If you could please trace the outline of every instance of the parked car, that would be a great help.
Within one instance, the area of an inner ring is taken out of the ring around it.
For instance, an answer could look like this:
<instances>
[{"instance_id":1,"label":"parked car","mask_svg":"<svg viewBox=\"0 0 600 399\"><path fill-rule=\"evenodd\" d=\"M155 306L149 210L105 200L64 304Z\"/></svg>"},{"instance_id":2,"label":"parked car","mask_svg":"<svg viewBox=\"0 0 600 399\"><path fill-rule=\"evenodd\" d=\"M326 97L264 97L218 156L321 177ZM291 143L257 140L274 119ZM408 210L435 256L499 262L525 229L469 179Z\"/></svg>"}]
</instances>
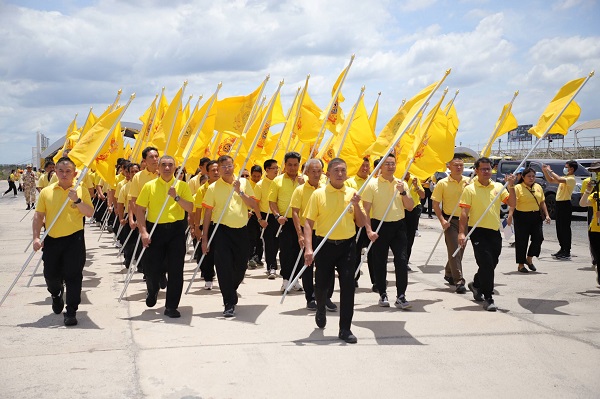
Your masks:
<instances>
[{"instance_id":1,"label":"parked car","mask_svg":"<svg viewBox=\"0 0 600 399\"><path fill-rule=\"evenodd\" d=\"M586 168L588 168L594 163L600 162L600 159L576 159L576 160L578 163Z\"/></svg>"},{"instance_id":2,"label":"parked car","mask_svg":"<svg viewBox=\"0 0 600 399\"><path fill-rule=\"evenodd\" d=\"M554 172L560 176L563 176L563 168L567 161L554 159L531 159L526 161L525 167L531 167L536 173L536 182L540 184L544 190L546 205L551 218L554 219L556 214L556 193L558 188L557 184L548 182L545 177L542 171L542 166L545 164L549 165ZM576 185L571 198L572 207L576 211L586 211L578 205L581 195L581 184L584 178L588 178L590 174L583 165L579 164L577 171L575 173ZM518 160L501 160L498 166L496 181L504 184L505 180L504 176L508 174L513 173L521 162ZM503 213L507 212L508 208L504 205L502 211Z\"/></svg>"}]
</instances>

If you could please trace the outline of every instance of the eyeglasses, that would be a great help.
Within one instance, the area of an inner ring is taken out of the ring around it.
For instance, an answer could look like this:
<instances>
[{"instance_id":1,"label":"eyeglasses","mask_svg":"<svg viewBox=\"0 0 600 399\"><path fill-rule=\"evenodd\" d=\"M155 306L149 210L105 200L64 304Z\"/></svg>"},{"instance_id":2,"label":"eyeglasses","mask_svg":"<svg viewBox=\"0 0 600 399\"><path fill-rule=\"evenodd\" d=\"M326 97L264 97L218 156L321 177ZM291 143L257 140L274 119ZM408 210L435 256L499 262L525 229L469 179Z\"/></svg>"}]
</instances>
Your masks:
<instances>
[{"instance_id":1,"label":"eyeglasses","mask_svg":"<svg viewBox=\"0 0 600 399\"><path fill-rule=\"evenodd\" d=\"M245 178L249 178L249 175L248 174L244 174L240 177Z\"/></svg>"},{"instance_id":2,"label":"eyeglasses","mask_svg":"<svg viewBox=\"0 0 600 399\"><path fill-rule=\"evenodd\" d=\"M482 172L489 172L493 169L489 168L479 168L478 170Z\"/></svg>"},{"instance_id":3,"label":"eyeglasses","mask_svg":"<svg viewBox=\"0 0 600 399\"><path fill-rule=\"evenodd\" d=\"M394 162L385 162L383 165L390 167L396 166L396 163Z\"/></svg>"},{"instance_id":4,"label":"eyeglasses","mask_svg":"<svg viewBox=\"0 0 600 399\"><path fill-rule=\"evenodd\" d=\"M232 169L235 167L232 165L221 165L220 168L223 169Z\"/></svg>"}]
</instances>

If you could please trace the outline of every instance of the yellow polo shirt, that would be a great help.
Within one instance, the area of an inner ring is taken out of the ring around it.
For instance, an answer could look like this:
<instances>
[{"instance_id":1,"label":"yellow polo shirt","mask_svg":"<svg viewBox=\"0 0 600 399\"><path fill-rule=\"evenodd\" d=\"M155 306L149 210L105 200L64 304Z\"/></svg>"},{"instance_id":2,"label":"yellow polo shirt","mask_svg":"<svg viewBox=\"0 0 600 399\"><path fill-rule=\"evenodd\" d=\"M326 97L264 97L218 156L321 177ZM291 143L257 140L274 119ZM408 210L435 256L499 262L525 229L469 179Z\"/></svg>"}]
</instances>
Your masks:
<instances>
[{"instance_id":1,"label":"yellow polo shirt","mask_svg":"<svg viewBox=\"0 0 600 399\"><path fill-rule=\"evenodd\" d=\"M545 200L543 189L538 183L534 183L531 189L523 183L515 185L516 205L516 210L523 212L539 211L540 207L538 204Z\"/></svg>"},{"instance_id":2,"label":"yellow polo shirt","mask_svg":"<svg viewBox=\"0 0 600 399\"><path fill-rule=\"evenodd\" d=\"M136 199L136 204L146 208L148 212L146 220L155 223L161 224L166 223L171 223L185 219L185 212L183 208L177 204L171 196L168 196L168 191L174 181L174 177L168 182L161 178L154 179L144 185ZM187 183L178 179L175 185L176 194L186 201L193 201L191 192ZM168 197L166 206L159 220L158 215L164 203Z\"/></svg>"},{"instance_id":3,"label":"yellow polo shirt","mask_svg":"<svg viewBox=\"0 0 600 399\"><path fill-rule=\"evenodd\" d=\"M67 199L70 188L65 190L56 183L52 183L40 192L38 201L36 205L36 212L45 214L47 228L54 219L63 204ZM49 232L49 237L56 238L67 236L83 229L83 215L75 204L70 199L66 206ZM78 197L85 203L92 206L91 198L88 191L81 186L76 189Z\"/></svg>"},{"instance_id":4,"label":"yellow polo shirt","mask_svg":"<svg viewBox=\"0 0 600 399\"><path fill-rule=\"evenodd\" d=\"M349 178L343 183L348 187L354 188L357 191L361 189L363 185L366 180L362 178L357 175L354 176Z\"/></svg>"},{"instance_id":5,"label":"yellow polo shirt","mask_svg":"<svg viewBox=\"0 0 600 399\"><path fill-rule=\"evenodd\" d=\"M575 176L571 175L564 176L567 182L559 184L556 196L556 201L570 201L572 193L575 187L576 183Z\"/></svg>"},{"instance_id":6,"label":"yellow polo shirt","mask_svg":"<svg viewBox=\"0 0 600 399\"><path fill-rule=\"evenodd\" d=\"M291 209L288 210L292 195L295 189L299 185L297 179L293 180L285 173L276 177L271 184L268 197L270 202L276 202L279 210L280 214L288 218L292 217Z\"/></svg>"},{"instance_id":7,"label":"yellow polo shirt","mask_svg":"<svg viewBox=\"0 0 600 399\"><path fill-rule=\"evenodd\" d=\"M261 212L266 213L270 213L269 202L269 193L270 187L273 181L265 176L256 184L256 188L254 189L255 197L259 202L259 207Z\"/></svg>"},{"instance_id":8,"label":"yellow polo shirt","mask_svg":"<svg viewBox=\"0 0 600 399\"><path fill-rule=\"evenodd\" d=\"M304 212L307 207L309 199L313 193L318 187L316 188L307 182L303 184L298 186L294 191L292 195L291 202L291 208L295 208L299 209L300 222L303 227L305 222Z\"/></svg>"},{"instance_id":9,"label":"yellow polo shirt","mask_svg":"<svg viewBox=\"0 0 600 399\"><path fill-rule=\"evenodd\" d=\"M221 177L217 181L208 186L202 202L204 208L212 209L212 216L211 220L216 224L225 208L226 202L233 188L233 184L226 183ZM240 228L246 226L248 219L247 207L240 195L234 193L220 223L231 228ZM255 198L252 188L247 179L240 179L240 190L250 197Z\"/></svg>"},{"instance_id":10,"label":"yellow polo shirt","mask_svg":"<svg viewBox=\"0 0 600 399\"><path fill-rule=\"evenodd\" d=\"M394 201L384 221L387 222L399 221L405 217L405 213L404 206L402 202L402 196L397 192L396 187L399 180L395 179L391 182L380 176L370 180L367 184L361 196L363 203L367 202L371 204L371 218L378 220L382 220L384 214L393 196Z\"/></svg>"},{"instance_id":11,"label":"yellow polo shirt","mask_svg":"<svg viewBox=\"0 0 600 399\"><path fill-rule=\"evenodd\" d=\"M200 181L201 173L198 173L197 175L191 178L188 182L188 184L192 193L196 193L198 190L200 186Z\"/></svg>"},{"instance_id":12,"label":"yellow polo shirt","mask_svg":"<svg viewBox=\"0 0 600 399\"><path fill-rule=\"evenodd\" d=\"M442 206L443 213L447 215L451 215L460 199L464 188L469 183L469 178L461 175L461 179L457 181L450 176L447 176L439 181L435 186L431 197L433 201L440 202ZM455 214L454 216L459 216Z\"/></svg>"},{"instance_id":13,"label":"yellow polo shirt","mask_svg":"<svg viewBox=\"0 0 600 399\"><path fill-rule=\"evenodd\" d=\"M127 196L129 189L130 185L130 181L124 180L126 181L121 182L120 187L120 189L118 184L119 191L118 194L114 194L117 199L117 203L121 203L124 204L124 213L128 213L128 208L129 202Z\"/></svg>"},{"instance_id":14,"label":"yellow polo shirt","mask_svg":"<svg viewBox=\"0 0 600 399\"><path fill-rule=\"evenodd\" d=\"M594 198L594 194L591 194L588 196L588 200L592 209L593 209L593 216L590 223L589 227L589 231L599 233L600 231L600 226L598 225L598 221L600 216L598 210L598 208L596 204L596 200Z\"/></svg>"},{"instance_id":15,"label":"yellow polo shirt","mask_svg":"<svg viewBox=\"0 0 600 399\"><path fill-rule=\"evenodd\" d=\"M248 179L248 181L253 189L254 191L256 188L256 184L258 183L256 183L250 179Z\"/></svg>"},{"instance_id":16,"label":"yellow polo shirt","mask_svg":"<svg viewBox=\"0 0 600 399\"><path fill-rule=\"evenodd\" d=\"M141 191L143 186L147 183L158 177L158 173L154 173L150 172L146 169L145 169L135 174L131 180L131 182L128 194L128 199L137 198Z\"/></svg>"},{"instance_id":17,"label":"yellow polo shirt","mask_svg":"<svg viewBox=\"0 0 600 399\"><path fill-rule=\"evenodd\" d=\"M117 183L114 192L115 190L114 197L117 198L118 198L122 189L124 185L130 182L130 180L128 181L125 179Z\"/></svg>"},{"instance_id":18,"label":"yellow polo shirt","mask_svg":"<svg viewBox=\"0 0 600 399\"><path fill-rule=\"evenodd\" d=\"M194 212L198 209L202 209L202 212L200 220L203 220L204 212L202 205L203 200L209 185L208 181L207 181L197 189L196 193L194 196Z\"/></svg>"},{"instance_id":19,"label":"yellow polo shirt","mask_svg":"<svg viewBox=\"0 0 600 399\"><path fill-rule=\"evenodd\" d=\"M408 194L410 195L413 200L415 207L420 204L420 197L418 193L419 189L423 191L423 187L419 181L417 181L417 185L416 186L412 184L412 180L413 176L411 174L408 182L405 181L405 185L410 185L410 190L408 190Z\"/></svg>"},{"instance_id":20,"label":"yellow polo shirt","mask_svg":"<svg viewBox=\"0 0 600 399\"><path fill-rule=\"evenodd\" d=\"M41 175L42 176L38 179L37 186L39 188L43 188L47 187L50 183L48 179L48 173L45 173Z\"/></svg>"},{"instance_id":21,"label":"yellow polo shirt","mask_svg":"<svg viewBox=\"0 0 600 399\"><path fill-rule=\"evenodd\" d=\"M327 184L326 186L316 189L310 197L306 208L303 215L304 219L309 219L315 222L315 231L317 236L324 237L329 232L356 192L353 188L344 186L340 189L334 188L331 184ZM356 226L354 220L354 207L351 206L328 239L337 240L349 239L356 234Z\"/></svg>"},{"instance_id":22,"label":"yellow polo shirt","mask_svg":"<svg viewBox=\"0 0 600 399\"><path fill-rule=\"evenodd\" d=\"M487 187L479 183L478 179L475 179L473 183L464 188L460 201L460 208L470 208L469 215L468 226L472 226L476 223L498 193L501 192L500 201L496 201L480 222L478 227L487 228L493 230L499 230L500 218L500 202L505 202L509 195L508 191L504 189L502 183L496 183L491 180Z\"/></svg>"}]
</instances>

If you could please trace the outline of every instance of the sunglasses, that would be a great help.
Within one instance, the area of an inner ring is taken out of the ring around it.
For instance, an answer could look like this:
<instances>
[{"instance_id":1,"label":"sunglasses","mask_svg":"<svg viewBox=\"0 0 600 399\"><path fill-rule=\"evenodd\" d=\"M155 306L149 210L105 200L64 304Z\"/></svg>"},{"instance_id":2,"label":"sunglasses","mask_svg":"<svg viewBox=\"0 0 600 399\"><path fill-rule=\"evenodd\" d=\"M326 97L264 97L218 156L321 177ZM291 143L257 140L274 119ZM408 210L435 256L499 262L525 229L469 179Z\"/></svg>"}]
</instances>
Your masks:
<instances>
[{"instance_id":1,"label":"sunglasses","mask_svg":"<svg viewBox=\"0 0 600 399\"><path fill-rule=\"evenodd\" d=\"M245 178L249 178L249 175L248 174L244 174L240 177Z\"/></svg>"}]
</instances>

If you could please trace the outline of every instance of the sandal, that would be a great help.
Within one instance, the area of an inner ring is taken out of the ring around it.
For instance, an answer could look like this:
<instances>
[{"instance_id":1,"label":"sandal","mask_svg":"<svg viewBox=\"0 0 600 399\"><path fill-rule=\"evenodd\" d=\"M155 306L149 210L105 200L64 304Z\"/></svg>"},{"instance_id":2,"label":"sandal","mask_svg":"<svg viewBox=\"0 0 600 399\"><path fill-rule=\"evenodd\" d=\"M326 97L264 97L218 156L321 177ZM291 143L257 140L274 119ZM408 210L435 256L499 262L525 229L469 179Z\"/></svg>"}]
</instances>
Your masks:
<instances>
[{"instance_id":1,"label":"sandal","mask_svg":"<svg viewBox=\"0 0 600 399\"><path fill-rule=\"evenodd\" d=\"M533 263L527 263L527 267L532 271L536 271L537 270L535 266L534 267Z\"/></svg>"}]
</instances>

